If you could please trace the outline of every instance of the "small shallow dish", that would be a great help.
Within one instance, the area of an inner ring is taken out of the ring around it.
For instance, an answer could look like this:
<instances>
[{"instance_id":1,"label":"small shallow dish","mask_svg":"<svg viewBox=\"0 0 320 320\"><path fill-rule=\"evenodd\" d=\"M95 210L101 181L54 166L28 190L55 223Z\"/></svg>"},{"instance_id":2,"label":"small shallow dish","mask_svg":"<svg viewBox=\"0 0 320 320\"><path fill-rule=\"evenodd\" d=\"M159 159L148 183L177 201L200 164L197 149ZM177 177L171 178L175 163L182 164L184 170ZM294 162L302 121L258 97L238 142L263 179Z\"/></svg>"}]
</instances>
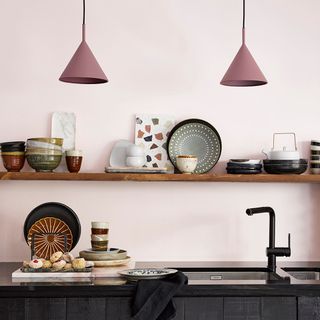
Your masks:
<instances>
[{"instance_id":1,"label":"small shallow dish","mask_svg":"<svg viewBox=\"0 0 320 320\"><path fill-rule=\"evenodd\" d=\"M159 279L165 278L176 273L179 270L173 269L168 269L148 268L144 268L142 269L131 269L120 271L119 274L123 277L130 281L146 280L150 280Z\"/></svg>"},{"instance_id":2,"label":"small shallow dish","mask_svg":"<svg viewBox=\"0 0 320 320\"><path fill-rule=\"evenodd\" d=\"M248 164L252 165L261 164L261 160L257 159L231 159L230 158L229 163L242 164Z\"/></svg>"}]
</instances>

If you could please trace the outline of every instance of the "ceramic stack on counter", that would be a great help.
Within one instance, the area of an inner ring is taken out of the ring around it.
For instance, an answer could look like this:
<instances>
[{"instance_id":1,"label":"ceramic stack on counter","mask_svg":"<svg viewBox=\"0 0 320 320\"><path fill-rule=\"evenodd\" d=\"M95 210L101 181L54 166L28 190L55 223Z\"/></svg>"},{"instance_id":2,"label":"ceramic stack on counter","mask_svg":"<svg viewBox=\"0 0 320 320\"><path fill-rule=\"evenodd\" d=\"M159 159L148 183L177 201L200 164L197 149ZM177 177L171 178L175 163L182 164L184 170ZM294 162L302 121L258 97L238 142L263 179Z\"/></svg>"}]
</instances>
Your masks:
<instances>
[{"instance_id":1,"label":"ceramic stack on counter","mask_svg":"<svg viewBox=\"0 0 320 320\"><path fill-rule=\"evenodd\" d=\"M320 174L320 140L311 140L311 144L310 149L311 149L310 162L310 172L313 174Z\"/></svg>"},{"instance_id":2,"label":"ceramic stack on counter","mask_svg":"<svg viewBox=\"0 0 320 320\"><path fill-rule=\"evenodd\" d=\"M231 160L227 163L227 167L226 169L228 174L257 174L261 173L262 167L261 160L237 159L229 159Z\"/></svg>"},{"instance_id":3,"label":"ceramic stack on counter","mask_svg":"<svg viewBox=\"0 0 320 320\"><path fill-rule=\"evenodd\" d=\"M301 159L299 153L297 149L295 133L274 133L273 138L273 148L269 151L262 151L267 156L267 160L263 160L264 169L267 173L272 174L302 174L307 170L308 166L308 161L305 159ZM275 144L275 139L277 135L292 135L294 138L294 148L288 149L287 146L282 146L281 149L276 149Z\"/></svg>"}]
</instances>

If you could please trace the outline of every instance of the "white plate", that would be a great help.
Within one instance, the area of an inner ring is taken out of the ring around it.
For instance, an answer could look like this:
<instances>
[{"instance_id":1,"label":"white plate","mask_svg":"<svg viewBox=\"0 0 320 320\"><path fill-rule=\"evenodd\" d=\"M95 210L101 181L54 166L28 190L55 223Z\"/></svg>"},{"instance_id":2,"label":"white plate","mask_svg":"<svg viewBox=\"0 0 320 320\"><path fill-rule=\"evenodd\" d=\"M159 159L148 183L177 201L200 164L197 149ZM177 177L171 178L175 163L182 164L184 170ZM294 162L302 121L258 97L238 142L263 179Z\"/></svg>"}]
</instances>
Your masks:
<instances>
[{"instance_id":1,"label":"white plate","mask_svg":"<svg viewBox=\"0 0 320 320\"><path fill-rule=\"evenodd\" d=\"M170 269L150 268L145 268L139 269L141 268L137 269L131 269L120 271L119 274L123 277L131 281L145 280L150 279L148 280L157 279L161 279L173 274L175 274L178 270L174 269Z\"/></svg>"},{"instance_id":2,"label":"white plate","mask_svg":"<svg viewBox=\"0 0 320 320\"><path fill-rule=\"evenodd\" d=\"M126 167L126 156L127 158L126 152L126 148L129 146L134 145L133 143L127 140L120 140L116 142L111 152L110 159L110 166L113 167Z\"/></svg>"}]
</instances>

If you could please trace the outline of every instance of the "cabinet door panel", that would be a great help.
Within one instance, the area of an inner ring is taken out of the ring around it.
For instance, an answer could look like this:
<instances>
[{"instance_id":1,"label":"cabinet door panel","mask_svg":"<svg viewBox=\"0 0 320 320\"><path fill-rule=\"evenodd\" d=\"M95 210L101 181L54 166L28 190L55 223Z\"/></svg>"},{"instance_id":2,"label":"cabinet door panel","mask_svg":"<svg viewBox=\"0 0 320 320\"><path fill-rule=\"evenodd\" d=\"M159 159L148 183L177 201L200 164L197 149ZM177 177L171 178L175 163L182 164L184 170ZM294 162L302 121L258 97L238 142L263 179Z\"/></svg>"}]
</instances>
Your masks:
<instances>
[{"instance_id":1,"label":"cabinet door panel","mask_svg":"<svg viewBox=\"0 0 320 320\"><path fill-rule=\"evenodd\" d=\"M67 298L67 320L105 320L106 318L105 312L106 312L106 298Z\"/></svg>"},{"instance_id":2,"label":"cabinet door panel","mask_svg":"<svg viewBox=\"0 0 320 320\"><path fill-rule=\"evenodd\" d=\"M25 320L62 320L66 320L66 298L25 298Z\"/></svg>"},{"instance_id":3,"label":"cabinet door panel","mask_svg":"<svg viewBox=\"0 0 320 320\"><path fill-rule=\"evenodd\" d=\"M296 310L297 302L296 298L292 297L262 297L261 300L261 312L262 320L297 320L297 314Z\"/></svg>"},{"instance_id":4,"label":"cabinet door panel","mask_svg":"<svg viewBox=\"0 0 320 320\"><path fill-rule=\"evenodd\" d=\"M254 297L230 297L224 299L224 320L261 320L261 299Z\"/></svg>"},{"instance_id":5,"label":"cabinet door panel","mask_svg":"<svg viewBox=\"0 0 320 320\"><path fill-rule=\"evenodd\" d=\"M106 320L127 320L131 319L131 307L132 299L130 298L122 298L118 297L120 298L107 298L105 308L106 306Z\"/></svg>"},{"instance_id":6,"label":"cabinet door panel","mask_svg":"<svg viewBox=\"0 0 320 320\"><path fill-rule=\"evenodd\" d=\"M298 300L298 320L320 320L320 298L318 297L299 297Z\"/></svg>"},{"instance_id":7,"label":"cabinet door panel","mask_svg":"<svg viewBox=\"0 0 320 320\"><path fill-rule=\"evenodd\" d=\"M23 298L1 298L0 301L0 319L11 320L24 320L25 318L25 299Z\"/></svg>"},{"instance_id":8,"label":"cabinet door panel","mask_svg":"<svg viewBox=\"0 0 320 320\"><path fill-rule=\"evenodd\" d=\"M184 303L184 310L185 315L184 320L223 320L223 298L199 297L200 298L185 298Z\"/></svg>"}]
</instances>

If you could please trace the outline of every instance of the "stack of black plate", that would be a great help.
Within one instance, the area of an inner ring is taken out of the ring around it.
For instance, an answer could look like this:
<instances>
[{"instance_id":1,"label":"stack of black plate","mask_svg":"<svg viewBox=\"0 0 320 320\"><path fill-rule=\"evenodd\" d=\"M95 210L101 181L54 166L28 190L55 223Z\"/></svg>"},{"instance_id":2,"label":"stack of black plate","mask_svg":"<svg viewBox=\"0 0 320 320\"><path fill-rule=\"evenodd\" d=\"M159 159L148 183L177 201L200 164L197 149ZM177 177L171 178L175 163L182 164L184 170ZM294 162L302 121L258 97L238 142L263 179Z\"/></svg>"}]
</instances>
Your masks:
<instances>
[{"instance_id":1,"label":"stack of black plate","mask_svg":"<svg viewBox=\"0 0 320 320\"><path fill-rule=\"evenodd\" d=\"M232 159L227 163L227 167L226 169L228 174L257 174L261 173L262 167L262 163L261 165L260 160L238 159Z\"/></svg>"},{"instance_id":2,"label":"stack of black plate","mask_svg":"<svg viewBox=\"0 0 320 320\"><path fill-rule=\"evenodd\" d=\"M297 160L263 160L264 169L267 173L272 174L301 174L305 172L307 170L308 166L308 161L304 159L299 159Z\"/></svg>"}]
</instances>

